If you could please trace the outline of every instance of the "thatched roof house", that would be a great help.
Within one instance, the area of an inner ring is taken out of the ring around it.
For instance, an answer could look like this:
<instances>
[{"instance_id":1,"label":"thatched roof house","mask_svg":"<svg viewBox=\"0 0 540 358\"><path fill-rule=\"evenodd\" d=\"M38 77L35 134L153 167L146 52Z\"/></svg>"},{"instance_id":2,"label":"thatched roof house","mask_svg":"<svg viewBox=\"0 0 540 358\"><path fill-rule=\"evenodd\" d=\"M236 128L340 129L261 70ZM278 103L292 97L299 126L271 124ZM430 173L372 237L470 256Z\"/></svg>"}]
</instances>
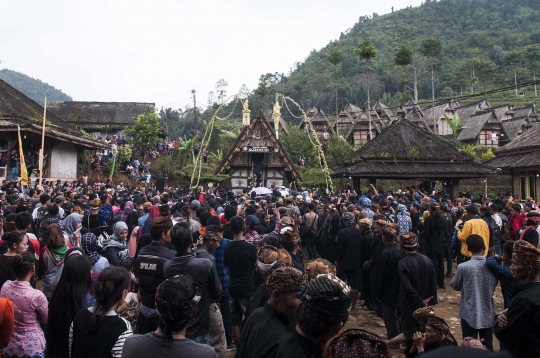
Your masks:
<instances>
[{"instance_id":1,"label":"thatched roof house","mask_svg":"<svg viewBox=\"0 0 540 358\"><path fill-rule=\"evenodd\" d=\"M388 125L391 121L393 117L393 113L392 112L387 105L381 102L382 101L377 101L373 106L373 110L375 110L383 123L386 125L387 123Z\"/></svg>"},{"instance_id":2,"label":"thatched roof house","mask_svg":"<svg viewBox=\"0 0 540 358\"><path fill-rule=\"evenodd\" d=\"M462 106L457 107L456 110L461 120L468 118L474 115L491 107L487 99L482 99L482 100Z\"/></svg>"},{"instance_id":3,"label":"thatched roof house","mask_svg":"<svg viewBox=\"0 0 540 358\"><path fill-rule=\"evenodd\" d=\"M514 109L516 108L512 105L508 104L500 106L490 108L489 110L493 111L498 119L502 121L513 119L515 116Z\"/></svg>"},{"instance_id":4,"label":"thatched roof house","mask_svg":"<svg viewBox=\"0 0 540 358\"><path fill-rule=\"evenodd\" d=\"M334 132L328 120L328 118L322 109L312 106L305 112L310 122L318 136L322 136L325 130L331 134ZM299 129L303 130L307 132L309 129L309 124L304 117L299 125Z\"/></svg>"},{"instance_id":5,"label":"thatched roof house","mask_svg":"<svg viewBox=\"0 0 540 358\"><path fill-rule=\"evenodd\" d=\"M260 185L269 187L273 184L278 187L290 181L302 181L300 174L295 167L292 160L286 152L274 133L274 128L270 126L267 120L261 114L252 119L249 125L244 127L242 131L229 151L224 155L222 160L215 170L215 174L229 174L229 182L223 185L223 187L229 187L235 191L239 191L252 185L256 175L256 167L260 168Z\"/></svg>"},{"instance_id":6,"label":"thatched roof house","mask_svg":"<svg viewBox=\"0 0 540 358\"><path fill-rule=\"evenodd\" d=\"M522 134L532 127L532 125L529 121L528 117L525 116L506 120L501 123L508 137L506 141L510 141L514 139L518 136Z\"/></svg>"},{"instance_id":7,"label":"thatched roof house","mask_svg":"<svg viewBox=\"0 0 540 358\"><path fill-rule=\"evenodd\" d=\"M354 118L352 113L344 110L342 110L339 114L337 119L333 126L333 130L337 133L339 134L346 133L350 130L351 126L355 123L356 119Z\"/></svg>"},{"instance_id":8,"label":"thatched roof house","mask_svg":"<svg viewBox=\"0 0 540 358\"><path fill-rule=\"evenodd\" d=\"M530 106L532 107L528 107L516 108L514 110L514 118L526 117L528 121L532 123L538 121L538 115L534 106Z\"/></svg>"},{"instance_id":9,"label":"thatched roof house","mask_svg":"<svg viewBox=\"0 0 540 358\"><path fill-rule=\"evenodd\" d=\"M494 111L489 109L472 116L461 118L461 126L462 128L457 138L461 142L474 145L495 146L499 146L501 142L509 138L508 134L503 126L502 121L498 119Z\"/></svg>"},{"instance_id":10,"label":"thatched roof house","mask_svg":"<svg viewBox=\"0 0 540 358\"><path fill-rule=\"evenodd\" d=\"M392 122L402 119L405 119L415 124L421 128L431 133L432 132L429 126L424 119L424 114L420 107L416 105L410 105L403 107L402 105L395 114L392 120Z\"/></svg>"},{"instance_id":11,"label":"thatched roof house","mask_svg":"<svg viewBox=\"0 0 540 358\"><path fill-rule=\"evenodd\" d=\"M359 147L365 144L377 136L381 131L381 122L375 111L371 111L370 115L365 109L359 113L357 118L355 122L346 135L345 139L353 145Z\"/></svg>"},{"instance_id":12,"label":"thatched roof house","mask_svg":"<svg viewBox=\"0 0 540 358\"><path fill-rule=\"evenodd\" d=\"M503 147L499 148L495 151L496 158L495 158L485 164L499 168L509 172L512 176L513 192L519 195L519 199L524 200L528 197L532 197L538 203L540 199L540 193L537 188L540 188L540 178L537 173L540 173L540 126L536 125L519 136L518 136Z\"/></svg>"},{"instance_id":13,"label":"thatched roof house","mask_svg":"<svg viewBox=\"0 0 540 358\"><path fill-rule=\"evenodd\" d=\"M453 131L446 121L444 115L448 116L449 118L453 117L456 111L451 102L448 102L428 107L425 111L424 121L428 124L432 132L440 136L452 135Z\"/></svg>"},{"instance_id":14,"label":"thatched roof house","mask_svg":"<svg viewBox=\"0 0 540 358\"><path fill-rule=\"evenodd\" d=\"M155 103L121 102L89 102L73 101L71 102L52 102L48 107L50 111L63 118L72 125L83 129L88 132L98 133L102 136L117 134L127 127L133 125L138 115L150 113L154 111Z\"/></svg>"},{"instance_id":15,"label":"thatched roof house","mask_svg":"<svg viewBox=\"0 0 540 358\"><path fill-rule=\"evenodd\" d=\"M42 121L44 108L4 81L0 80L0 146L3 150L18 149L17 145L18 139L16 134L19 126L23 139L22 143L24 151L38 152L41 148ZM49 178L72 179L77 178L77 168L78 160L77 153L82 150L91 149L107 149L111 147L105 143L97 141L87 136L82 132L53 113L47 112L45 132L45 153L48 165L45 169L45 176ZM5 178L5 167L0 172L0 178Z\"/></svg>"},{"instance_id":16,"label":"thatched roof house","mask_svg":"<svg viewBox=\"0 0 540 358\"><path fill-rule=\"evenodd\" d=\"M473 162L473 158L446 141L422 129L410 121L401 119L395 122L381 132L378 136L361 148L350 157L352 164L334 170L334 177L350 176L365 178L427 178L434 179L459 178L471 178L497 175L494 168Z\"/></svg>"}]
</instances>

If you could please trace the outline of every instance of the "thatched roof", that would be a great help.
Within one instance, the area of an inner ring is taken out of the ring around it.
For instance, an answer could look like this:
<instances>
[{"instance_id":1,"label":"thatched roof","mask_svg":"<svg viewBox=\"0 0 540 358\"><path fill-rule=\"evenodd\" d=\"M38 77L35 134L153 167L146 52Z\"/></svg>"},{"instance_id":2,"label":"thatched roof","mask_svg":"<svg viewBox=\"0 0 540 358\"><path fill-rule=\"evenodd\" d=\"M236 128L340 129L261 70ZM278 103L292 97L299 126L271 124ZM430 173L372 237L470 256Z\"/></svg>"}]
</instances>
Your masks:
<instances>
[{"instance_id":1,"label":"thatched roof","mask_svg":"<svg viewBox=\"0 0 540 358\"><path fill-rule=\"evenodd\" d=\"M289 134L289 132L285 120L280 116L278 120L279 122L279 126L280 130L281 130L287 134ZM271 114L271 111L268 116L267 114L266 120L271 128L273 129L274 127L274 119Z\"/></svg>"},{"instance_id":2,"label":"thatched roof","mask_svg":"<svg viewBox=\"0 0 540 358\"><path fill-rule=\"evenodd\" d=\"M44 111L43 107L32 100L21 92L8 84L4 81L0 80L0 129L3 131L17 131L17 126L26 131L42 134L42 120ZM104 149L111 148L107 144L84 138L81 133L74 127L53 113L48 111L46 118L48 124L45 129L45 135L56 139L73 143L86 148L99 148Z\"/></svg>"},{"instance_id":3,"label":"thatched roof","mask_svg":"<svg viewBox=\"0 0 540 358\"><path fill-rule=\"evenodd\" d=\"M468 117L461 118L461 126L462 128L456 140L462 141L471 140L475 140L488 121L493 122L493 121L500 122L500 120L496 118L495 114L492 111L482 112L476 115Z\"/></svg>"},{"instance_id":4,"label":"thatched roof","mask_svg":"<svg viewBox=\"0 0 540 358\"><path fill-rule=\"evenodd\" d=\"M87 102L73 101L71 102L52 102L49 107L52 112L61 117L73 125L84 129L88 131L97 131L109 129L121 130L126 127L133 125L138 115L150 113L154 111L155 103L119 102Z\"/></svg>"},{"instance_id":5,"label":"thatched roof","mask_svg":"<svg viewBox=\"0 0 540 358\"><path fill-rule=\"evenodd\" d=\"M352 114L355 119L362 111L362 109L350 103L349 103L344 107L343 111L347 112Z\"/></svg>"},{"instance_id":6,"label":"thatched roof","mask_svg":"<svg viewBox=\"0 0 540 358\"><path fill-rule=\"evenodd\" d=\"M223 158L215 170L214 174L222 174L228 171L231 161L236 153L242 150L243 147L257 146L268 147L273 147L284 159L286 171L291 171L293 176L298 181L302 181L300 174L293 164L293 162L279 141L276 139L273 127L271 127L266 119L261 115L260 115L252 119L249 126L244 126L242 131L231 148ZM254 135L255 129L256 127L260 127L263 133L258 136Z\"/></svg>"},{"instance_id":7,"label":"thatched roof","mask_svg":"<svg viewBox=\"0 0 540 358\"><path fill-rule=\"evenodd\" d=\"M482 100L462 106L458 107L456 110L461 120L468 118L476 114L480 111L482 111L490 107L489 103L486 99L482 99Z\"/></svg>"},{"instance_id":8,"label":"thatched roof","mask_svg":"<svg viewBox=\"0 0 540 358\"><path fill-rule=\"evenodd\" d=\"M387 177L481 177L496 175L496 169L472 162L473 158L446 141L424 130L415 124L405 119L401 119L395 122L357 151L349 158L354 164L334 170L334 176Z\"/></svg>"},{"instance_id":9,"label":"thatched roof","mask_svg":"<svg viewBox=\"0 0 540 358\"><path fill-rule=\"evenodd\" d=\"M527 117L522 117L506 120L502 122L502 126L503 126L508 136L508 140L511 140L522 134L524 125L527 129L528 128L532 127L529 122Z\"/></svg>"},{"instance_id":10,"label":"thatched roof","mask_svg":"<svg viewBox=\"0 0 540 358\"><path fill-rule=\"evenodd\" d=\"M536 167L540 167L540 125L535 125L524 133L516 137L502 148L498 148L495 152L496 157L485 164L499 168L506 169L510 169Z\"/></svg>"},{"instance_id":11,"label":"thatched roof","mask_svg":"<svg viewBox=\"0 0 540 358\"><path fill-rule=\"evenodd\" d=\"M445 114L448 112L454 113L455 109L451 105L451 103L447 102L449 103L445 103L426 108L424 117L424 121L431 127L435 125L443 118L443 114Z\"/></svg>"},{"instance_id":12,"label":"thatched roof","mask_svg":"<svg viewBox=\"0 0 540 358\"><path fill-rule=\"evenodd\" d=\"M349 127L355 123L355 119L354 119L352 114L351 113L344 110L342 110L339 114L337 119L333 126L333 130L337 132L337 128L340 127Z\"/></svg>"},{"instance_id":13,"label":"thatched roof","mask_svg":"<svg viewBox=\"0 0 540 358\"><path fill-rule=\"evenodd\" d=\"M534 106L530 107L515 108L514 111L514 117L516 118L525 117L530 121L536 121L538 116L537 114Z\"/></svg>"},{"instance_id":14,"label":"thatched roof","mask_svg":"<svg viewBox=\"0 0 540 358\"><path fill-rule=\"evenodd\" d=\"M524 133L518 136L504 146L496 150L495 153L498 156L504 154L508 154L522 152L520 153L534 151L540 152L540 129L540 125L535 125ZM540 153L538 154L540 158Z\"/></svg>"},{"instance_id":15,"label":"thatched roof","mask_svg":"<svg viewBox=\"0 0 540 358\"><path fill-rule=\"evenodd\" d=\"M328 120L328 118L322 109L312 106L306 112L306 114L309 120L312 124L322 124L329 132L333 133L333 130ZM305 127L305 123L306 119L304 117L299 125L299 129L304 129Z\"/></svg>"},{"instance_id":16,"label":"thatched roof","mask_svg":"<svg viewBox=\"0 0 540 358\"><path fill-rule=\"evenodd\" d=\"M422 110L417 106L410 107L408 111L405 107L400 107L392 119L392 123L401 119L405 119L419 126L427 131L431 133L432 132L430 128L424 119Z\"/></svg>"},{"instance_id":17,"label":"thatched roof","mask_svg":"<svg viewBox=\"0 0 540 358\"><path fill-rule=\"evenodd\" d=\"M515 106L508 104L488 109L489 111L493 111L497 118L498 119L504 121L509 119L514 118L514 107Z\"/></svg>"},{"instance_id":18,"label":"thatched roof","mask_svg":"<svg viewBox=\"0 0 540 358\"><path fill-rule=\"evenodd\" d=\"M393 116L393 114L389 107L380 101L378 101L374 104L373 109L373 110L377 111L378 115L382 118L386 118L391 119Z\"/></svg>"}]
</instances>

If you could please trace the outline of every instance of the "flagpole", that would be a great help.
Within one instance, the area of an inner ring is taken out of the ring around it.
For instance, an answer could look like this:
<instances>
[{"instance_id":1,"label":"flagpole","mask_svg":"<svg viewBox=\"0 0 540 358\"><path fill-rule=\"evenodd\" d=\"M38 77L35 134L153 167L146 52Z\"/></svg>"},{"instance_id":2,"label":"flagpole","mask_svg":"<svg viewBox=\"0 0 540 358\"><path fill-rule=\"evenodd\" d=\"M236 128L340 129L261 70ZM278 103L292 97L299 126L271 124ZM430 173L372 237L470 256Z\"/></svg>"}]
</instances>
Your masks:
<instances>
[{"instance_id":1,"label":"flagpole","mask_svg":"<svg viewBox=\"0 0 540 358\"><path fill-rule=\"evenodd\" d=\"M39 155L39 182L38 189L42 190L43 186L42 185L42 173L43 169L44 149L45 130L46 116L47 103L47 99L45 96L44 101L44 110L42 126L42 136L41 147Z\"/></svg>"}]
</instances>

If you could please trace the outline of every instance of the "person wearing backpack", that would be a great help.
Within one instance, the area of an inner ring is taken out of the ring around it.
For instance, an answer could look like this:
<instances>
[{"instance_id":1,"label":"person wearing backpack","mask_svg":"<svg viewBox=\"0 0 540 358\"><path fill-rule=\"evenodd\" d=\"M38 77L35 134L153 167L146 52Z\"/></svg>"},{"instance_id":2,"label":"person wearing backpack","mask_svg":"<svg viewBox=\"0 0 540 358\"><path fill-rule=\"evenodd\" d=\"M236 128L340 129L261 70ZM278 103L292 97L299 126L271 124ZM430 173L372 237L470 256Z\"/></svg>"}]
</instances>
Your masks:
<instances>
[{"instance_id":1,"label":"person wearing backpack","mask_svg":"<svg viewBox=\"0 0 540 358\"><path fill-rule=\"evenodd\" d=\"M494 256L496 252L496 246L500 245L501 237L501 227L497 223L493 217L492 218L491 211L486 207L481 207L480 210L482 219L487 223L489 230L489 242L488 257Z\"/></svg>"},{"instance_id":2,"label":"person wearing backpack","mask_svg":"<svg viewBox=\"0 0 540 358\"><path fill-rule=\"evenodd\" d=\"M39 225L43 217L47 212L48 206L51 202L51 197L47 194L42 194L44 195L41 195L39 201L40 199L41 206L34 209L32 213L33 220L33 230L35 233L39 229Z\"/></svg>"},{"instance_id":3,"label":"person wearing backpack","mask_svg":"<svg viewBox=\"0 0 540 358\"><path fill-rule=\"evenodd\" d=\"M61 220L59 216L59 207L55 204L51 204L47 206L47 211L40 221L40 225L37 228L36 235L42 249L46 244L46 243L43 239L45 235L47 228L52 224L59 224Z\"/></svg>"}]
</instances>

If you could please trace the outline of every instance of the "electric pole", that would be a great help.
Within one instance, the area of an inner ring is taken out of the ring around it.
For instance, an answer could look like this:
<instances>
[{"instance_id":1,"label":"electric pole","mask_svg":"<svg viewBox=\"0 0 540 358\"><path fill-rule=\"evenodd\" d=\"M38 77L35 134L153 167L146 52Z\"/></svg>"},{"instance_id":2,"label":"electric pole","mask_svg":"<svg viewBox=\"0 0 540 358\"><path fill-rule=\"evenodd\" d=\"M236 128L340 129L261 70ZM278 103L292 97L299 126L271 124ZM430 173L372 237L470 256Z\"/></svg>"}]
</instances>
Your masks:
<instances>
[{"instance_id":1,"label":"electric pole","mask_svg":"<svg viewBox=\"0 0 540 358\"><path fill-rule=\"evenodd\" d=\"M198 132L198 124L197 115L196 98L196 90L194 89L192 90L194 105L194 119L193 124L194 126L195 136Z\"/></svg>"}]
</instances>

